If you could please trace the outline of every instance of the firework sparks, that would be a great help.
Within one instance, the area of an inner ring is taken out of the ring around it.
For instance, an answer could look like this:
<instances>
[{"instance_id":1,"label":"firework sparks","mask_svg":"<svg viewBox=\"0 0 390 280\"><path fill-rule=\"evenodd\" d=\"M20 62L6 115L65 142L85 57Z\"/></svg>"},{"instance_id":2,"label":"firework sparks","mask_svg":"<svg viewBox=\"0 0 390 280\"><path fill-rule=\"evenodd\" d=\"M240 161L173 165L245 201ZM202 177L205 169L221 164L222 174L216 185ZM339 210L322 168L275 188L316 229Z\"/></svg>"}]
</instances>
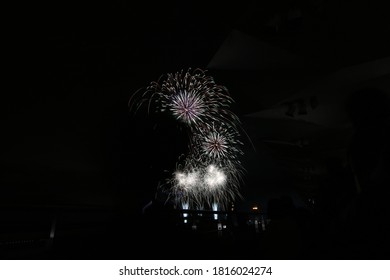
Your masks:
<instances>
[{"instance_id":1,"label":"firework sparks","mask_svg":"<svg viewBox=\"0 0 390 280\"><path fill-rule=\"evenodd\" d=\"M176 171L172 179L168 179L172 185L178 205L182 205L184 203L190 202L191 208L201 208L203 209L206 204L209 208L212 203L218 202L221 208L224 209L228 202L239 196L238 188L240 176L238 167L234 163L224 162L225 166L220 166L220 163L207 163L200 161L193 161L189 160L185 165L180 167L180 171ZM194 169L195 164L197 167L195 172Z\"/></svg>"},{"instance_id":2,"label":"firework sparks","mask_svg":"<svg viewBox=\"0 0 390 280\"><path fill-rule=\"evenodd\" d=\"M214 131L207 135L204 141L203 150L204 152L208 154L212 157L215 158L225 156L228 151L228 140L224 135L219 133L215 131Z\"/></svg>"},{"instance_id":3,"label":"firework sparks","mask_svg":"<svg viewBox=\"0 0 390 280\"><path fill-rule=\"evenodd\" d=\"M207 187L211 189L213 189L217 187L222 187L226 185L226 176L222 170L213 165L208 165L206 173L204 177L204 182Z\"/></svg>"},{"instance_id":4,"label":"firework sparks","mask_svg":"<svg viewBox=\"0 0 390 280\"><path fill-rule=\"evenodd\" d=\"M170 105L170 109L173 115L179 120L185 123L190 124L194 123L195 124L202 119L206 111L206 105L204 99L198 94L184 90L184 91L178 93L172 96L172 104Z\"/></svg>"},{"instance_id":5,"label":"firework sparks","mask_svg":"<svg viewBox=\"0 0 390 280\"><path fill-rule=\"evenodd\" d=\"M238 131L240 124L238 117L230 111L229 107L233 102L226 88L216 84L212 77L205 75L204 71L198 69L193 71L170 73L161 77L158 81L152 83L143 91L136 92L129 101L131 111L137 111L146 103L149 113L153 111L158 114L167 114L172 116L174 120L184 125L189 132L189 152L184 158L184 162L178 163L178 167L171 178L167 178L167 182L172 186L172 193L179 206L185 205L202 209L207 205L211 207L217 203L222 210L227 203L239 195L238 188L241 176L241 165L237 157L243 154L240 146L244 144L239 141L240 135Z\"/></svg>"},{"instance_id":6,"label":"firework sparks","mask_svg":"<svg viewBox=\"0 0 390 280\"><path fill-rule=\"evenodd\" d=\"M170 73L160 78L157 82L153 82L143 91L139 90L132 96L129 102L129 107L136 112L144 103L148 103L148 113L153 106L155 112L160 113L168 112L177 120L191 127L196 129L199 124L206 125L212 121L217 122L229 122L233 126L240 121L234 114L227 109L233 101L225 87L216 84L214 80L211 76L207 76L204 71L197 69L193 71Z\"/></svg>"},{"instance_id":7,"label":"firework sparks","mask_svg":"<svg viewBox=\"0 0 390 280\"><path fill-rule=\"evenodd\" d=\"M195 135L194 140L195 138L193 146L197 146L194 149L198 151L203 158L207 158L220 161L229 160L235 160L237 156L243 154L243 153L240 147L243 143L238 140L239 136L240 136L236 129L225 124L221 124L217 125L213 124L211 126L201 129L199 133Z\"/></svg>"},{"instance_id":8,"label":"firework sparks","mask_svg":"<svg viewBox=\"0 0 390 280\"><path fill-rule=\"evenodd\" d=\"M197 186L199 181L199 176L198 172L194 171L188 173L187 174L182 172L176 172L175 177L176 183L177 181L177 186L187 189L193 188Z\"/></svg>"}]
</instances>

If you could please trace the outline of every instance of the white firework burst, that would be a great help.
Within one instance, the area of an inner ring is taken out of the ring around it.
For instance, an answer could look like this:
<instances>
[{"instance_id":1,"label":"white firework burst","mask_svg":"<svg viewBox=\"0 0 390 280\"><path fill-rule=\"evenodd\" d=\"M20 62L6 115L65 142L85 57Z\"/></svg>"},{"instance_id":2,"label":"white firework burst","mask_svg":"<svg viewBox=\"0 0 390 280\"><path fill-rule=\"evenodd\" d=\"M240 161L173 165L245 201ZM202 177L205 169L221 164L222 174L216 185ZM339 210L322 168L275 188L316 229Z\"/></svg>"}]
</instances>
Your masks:
<instances>
[{"instance_id":1,"label":"white firework burst","mask_svg":"<svg viewBox=\"0 0 390 280\"><path fill-rule=\"evenodd\" d=\"M207 107L202 96L193 92L187 92L185 89L184 91L174 95L173 94L170 106L170 110L175 118L183 122L189 124L195 124L200 121L206 112Z\"/></svg>"},{"instance_id":2,"label":"white firework burst","mask_svg":"<svg viewBox=\"0 0 390 280\"><path fill-rule=\"evenodd\" d=\"M218 188L224 188L226 185L227 176L226 175L222 170L218 168L214 165L210 165L206 168L206 172L204 176L204 183L207 188L211 190Z\"/></svg>"},{"instance_id":3,"label":"white firework burst","mask_svg":"<svg viewBox=\"0 0 390 280\"><path fill-rule=\"evenodd\" d=\"M170 181L173 187L172 190L178 206L184 203L190 203L191 208L195 209L198 208L210 207L212 203L218 203L221 209L225 209L229 202L240 196L238 188L239 184L239 169L233 164L228 162L226 166L221 166L220 163L207 163L199 161L194 161L188 160L185 165L178 168L178 171L174 172L173 177Z\"/></svg>"},{"instance_id":4,"label":"white firework burst","mask_svg":"<svg viewBox=\"0 0 390 280\"><path fill-rule=\"evenodd\" d=\"M199 172L195 171L187 172L179 172L179 171L175 173L175 177L176 185L186 190L189 190L195 188L199 183Z\"/></svg>"},{"instance_id":5,"label":"white firework burst","mask_svg":"<svg viewBox=\"0 0 390 280\"><path fill-rule=\"evenodd\" d=\"M129 102L130 110L136 112L144 103L148 103L148 112L150 112L153 106L155 112L160 113L169 113L178 120L194 129L200 124L205 125L211 122L226 122L234 126L239 123L239 119L228 108L233 101L225 87L217 84L211 76L207 76L204 71L197 69L192 72L190 68L187 72L182 71L174 73L169 73L159 78L158 81L152 82L144 91L140 90L133 94Z\"/></svg>"},{"instance_id":6,"label":"white firework burst","mask_svg":"<svg viewBox=\"0 0 390 280\"><path fill-rule=\"evenodd\" d=\"M224 123L217 125L213 123L212 125L203 128L198 131L200 132L193 135L193 140L191 144L191 147L198 155L203 161L211 159L215 161L223 161L227 160L232 161L238 161L238 156L243 154L241 147L243 144L239 139L240 136L238 132L235 128L225 124Z\"/></svg>"},{"instance_id":7,"label":"white firework burst","mask_svg":"<svg viewBox=\"0 0 390 280\"><path fill-rule=\"evenodd\" d=\"M212 131L205 137L204 142L202 148L203 152L209 155L213 158L217 158L225 156L228 152L229 145L228 140L224 135L216 131Z\"/></svg>"}]
</instances>

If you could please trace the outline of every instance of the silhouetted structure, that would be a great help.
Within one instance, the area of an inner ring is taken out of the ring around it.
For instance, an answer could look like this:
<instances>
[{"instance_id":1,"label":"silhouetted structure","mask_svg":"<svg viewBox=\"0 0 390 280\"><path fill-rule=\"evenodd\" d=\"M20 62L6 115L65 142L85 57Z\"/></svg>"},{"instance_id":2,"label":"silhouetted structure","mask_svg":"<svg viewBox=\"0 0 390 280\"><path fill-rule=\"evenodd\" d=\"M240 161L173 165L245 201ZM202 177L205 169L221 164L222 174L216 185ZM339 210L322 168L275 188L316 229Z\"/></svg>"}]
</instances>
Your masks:
<instances>
[{"instance_id":1,"label":"silhouetted structure","mask_svg":"<svg viewBox=\"0 0 390 280\"><path fill-rule=\"evenodd\" d=\"M355 129L355 134L350 145L349 154L350 163L353 171L358 195L343 209L339 216L337 232L337 246L340 250L340 256L347 258L389 258L390 254L389 238L390 234L389 209L389 188L390 184L389 177L389 121L390 107L388 94L375 88L366 88L355 92L351 95L347 105L347 109Z\"/></svg>"}]
</instances>

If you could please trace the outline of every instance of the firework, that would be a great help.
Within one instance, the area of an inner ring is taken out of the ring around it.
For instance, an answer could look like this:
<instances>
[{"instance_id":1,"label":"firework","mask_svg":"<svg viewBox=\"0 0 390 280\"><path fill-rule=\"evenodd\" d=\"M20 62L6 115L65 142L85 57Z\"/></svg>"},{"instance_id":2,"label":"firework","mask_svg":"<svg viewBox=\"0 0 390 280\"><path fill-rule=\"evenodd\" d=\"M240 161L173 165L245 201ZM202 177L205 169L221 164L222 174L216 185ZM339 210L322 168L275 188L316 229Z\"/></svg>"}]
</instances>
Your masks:
<instances>
[{"instance_id":1,"label":"firework","mask_svg":"<svg viewBox=\"0 0 390 280\"><path fill-rule=\"evenodd\" d=\"M171 188L171 192L174 199L180 206L186 205L186 207L201 209L206 207L213 208L213 205L218 205L219 209L224 209L228 202L233 200L240 195L238 191L242 173L242 167L238 158L242 154L239 129L240 123L238 117L228 109L233 102L225 86L217 85L211 76L207 76L204 71L198 69L193 71L171 73L161 76L159 80L151 83L145 90L136 92L129 101L130 110L137 112L146 103L148 113L153 112L157 114L167 114L189 131L189 151L182 159L178 161L176 170L172 173L172 177L166 179Z\"/></svg>"},{"instance_id":2,"label":"firework","mask_svg":"<svg viewBox=\"0 0 390 280\"><path fill-rule=\"evenodd\" d=\"M236 128L230 126L224 123L220 123L218 124L212 123L212 125L199 129L199 132L193 135L193 139L192 146L194 151L201 157L203 161L213 160L214 161L223 162L227 160L232 161L237 160L238 156L243 154L241 147L243 144L239 139L240 135Z\"/></svg>"},{"instance_id":3,"label":"firework","mask_svg":"<svg viewBox=\"0 0 390 280\"><path fill-rule=\"evenodd\" d=\"M166 112L182 123L192 128L197 128L201 126L206 126L211 122L225 122L229 123L233 126L239 122L238 118L228 109L233 100L224 86L217 85L212 77L205 75L204 71L197 69L193 71L171 73L160 77L159 81L152 82L144 91L138 90L132 97L129 102L131 110L136 111L146 103L148 104L147 108L149 112L153 111L157 113L162 113Z\"/></svg>"},{"instance_id":4,"label":"firework","mask_svg":"<svg viewBox=\"0 0 390 280\"><path fill-rule=\"evenodd\" d=\"M176 172L175 177L176 182L177 180L177 185L185 189L187 189L192 188L197 186L199 180L199 176L198 172L194 171L188 173Z\"/></svg>"},{"instance_id":5,"label":"firework","mask_svg":"<svg viewBox=\"0 0 390 280\"><path fill-rule=\"evenodd\" d=\"M206 173L204 177L204 182L205 186L210 189L214 189L222 187L226 185L226 174L215 166L213 165L209 165L206 170Z\"/></svg>"},{"instance_id":6,"label":"firework","mask_svg":"<svg viewBox=\"0 0 390 280\"><path fill-rule=\"evenodd\" d=\"M177 170L172 177L167 179L168 183L172 186L173 195L178 205L188 202L192 209L198 208L211 207L212 203L218 203L221 209L225 209L228 203L241 195L238 188L241 178L240 166L231 162L226 161L222 164L221 162L215 162L195 161L189 158L185 165L178 167Z\"/></svg>"}]
</instances>

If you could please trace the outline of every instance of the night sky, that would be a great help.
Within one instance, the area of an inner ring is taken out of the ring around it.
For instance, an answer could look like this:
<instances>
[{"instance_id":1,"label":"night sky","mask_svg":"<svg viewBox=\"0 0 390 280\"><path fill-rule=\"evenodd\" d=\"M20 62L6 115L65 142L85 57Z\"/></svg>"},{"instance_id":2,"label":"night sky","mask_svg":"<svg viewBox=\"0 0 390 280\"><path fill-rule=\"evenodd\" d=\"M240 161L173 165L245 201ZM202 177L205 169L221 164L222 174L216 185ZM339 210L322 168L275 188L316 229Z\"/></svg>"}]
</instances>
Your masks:
<instances>
[{"instance_id":1,"label":"night sky","mask_svg":"<svg viewBox=\"0 0 390 280\"><path fill-rule=\"evenodd\" d=\"M261 4L254 1L242 1L233 4L222 1L110 1L106 3L58 1L48 4L22 4L10 26L14 30L6 44L9 49L3 55L11 63L5 71L12 76L11 85L2 92L6 115L2 121L1 178L2 193L0 201L4 213L13 209L35 207L95 207L117 211L125 219L138 218L144 205L153 199L162 170L173 168L178 153L185 149L185 137L170 119L144 114L133 116L128 111L128 101L132 93L158 79L161 74L192 68L208 69L218 84L226 85L235 101L232 109L241 119L255 147L246 139L242 162L247 171L242 188L245 200L239 205L245 210L256 202L266 207L268 198L286 194L292 197L296 207L311 207L308 199L324 200L348 195L348 190L339 190L332 182L340 183L339 165L346 164L344 156L356 129L343 108L347 93L365 86L389 90L389 63L383 62L390 54L387 39L390 30L388 17L379 1L363 1L366 5L354 2L341 4L336 1L277 1L273 4ZM306 96L318 95L322 112L309 116L301 122L284 116L274 118L288 102L301 95ZM321 183L309 181L301 185L304 176L315 177L322 169L328 168L334 177L326 177ZM363 142L371 146L385 146L387 130L381 135L382 123L370 134L378 138L379 143ZM314 144L303 150L291 144L304 143L305 139ZM334 199L334 203L342 205L345 201ZM375 102L369 112L377 112ZM321 184L329 184L330 188L320 188ZM258 112L260 119L250 117ZM358 67L375 62L374 66Z\"/></svg>"},{"instance_id":2,"label":"night sky","mask_svg":"<svg viewBox=\"0 0 390 280\"><path fill-rule=\"evenodd\" d=\"M174 148L168 142L176 141L172 129L166 132L167 137L152 138L152 128L159 120L142 117L137 121L132 122L127 105L131 94L155 80L163 73L184 69L200 67L204 69L230 29L232 19L217 5L202 3L134 3L130 1L116 1L104 4L81 4L68 2L24 8L20 34L14 33L17 40L13 67L17 68L18 78L12 89L14 93L6 96L7 116L3 133L6 137L2 159L2 163L7 169L4 179L10 184L23 188L23 192L18 192L16 200L22 199L23 193L28 193L26 199L37 193L35 188L42 188L37 198L46 203L54 199L67 203L102 202L111 199L103 192L113 192L112 186L108 187L110 180L117 180L117 172L124 176L125 170L130 178L123 179L138 183L131 187L149 195L148 182L154 175L148 171L152 161L160 160L157 153ZM147 176L138 176L140 171ZM125 185L130 182L117 182Z\"/></svg>"}]
</instances>

